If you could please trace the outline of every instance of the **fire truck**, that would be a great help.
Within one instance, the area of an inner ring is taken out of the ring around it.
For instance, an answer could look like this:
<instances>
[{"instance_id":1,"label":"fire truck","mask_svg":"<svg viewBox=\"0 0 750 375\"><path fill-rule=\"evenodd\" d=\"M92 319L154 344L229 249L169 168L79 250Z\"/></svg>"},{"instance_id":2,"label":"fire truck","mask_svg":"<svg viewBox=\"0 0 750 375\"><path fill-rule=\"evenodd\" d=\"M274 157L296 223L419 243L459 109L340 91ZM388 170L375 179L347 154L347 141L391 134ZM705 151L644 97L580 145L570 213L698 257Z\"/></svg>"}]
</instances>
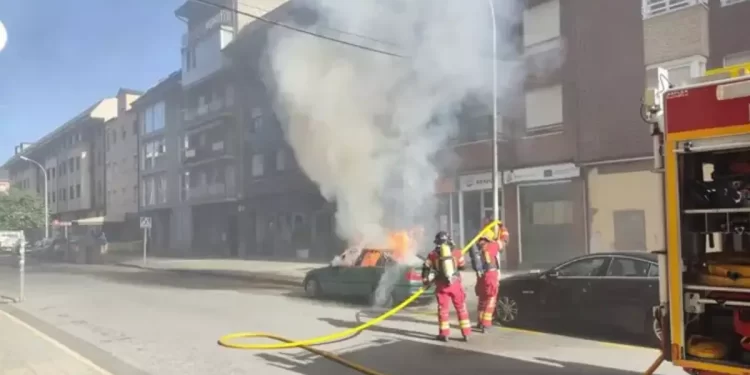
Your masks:
<instances>
[{"instance_id":1,"label":"fire truck","mask_svg":"<svg viewBox=\"0 0 750 375\"><path fill-rule=\"evenodd\" d=\"M658 69L658 87L647 89L641 108L643 120L649 125L653 141L655 171L663 182L665 226L665 250L659 252L660 304L654 308L655 326L661 330L662 355L646 373L653 373L661 362L666 360L692 374L750 374L750 63L709 71L704 76L683 84L670 82L666 70Z\"/></svg>"}]
</instances>

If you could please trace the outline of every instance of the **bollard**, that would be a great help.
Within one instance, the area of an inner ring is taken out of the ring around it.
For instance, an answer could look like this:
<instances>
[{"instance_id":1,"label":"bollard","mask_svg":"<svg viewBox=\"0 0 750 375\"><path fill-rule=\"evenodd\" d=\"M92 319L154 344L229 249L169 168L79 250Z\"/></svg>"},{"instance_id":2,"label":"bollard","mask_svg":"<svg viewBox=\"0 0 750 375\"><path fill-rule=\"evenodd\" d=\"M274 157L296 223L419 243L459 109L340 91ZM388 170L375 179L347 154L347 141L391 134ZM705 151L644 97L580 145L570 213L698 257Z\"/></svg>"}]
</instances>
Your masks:
<instances>
[{"instance_id":1,"label":"bollard","mask_svg":"<svg viewBox=\"0 0 750 375\"><path fill-rule=\"evenodd\" d=\"M19 248L19 296L17 302L21 302L24 300L25 288L25 242L23 239L20 241Z\"/></svg>"}]
</instances>

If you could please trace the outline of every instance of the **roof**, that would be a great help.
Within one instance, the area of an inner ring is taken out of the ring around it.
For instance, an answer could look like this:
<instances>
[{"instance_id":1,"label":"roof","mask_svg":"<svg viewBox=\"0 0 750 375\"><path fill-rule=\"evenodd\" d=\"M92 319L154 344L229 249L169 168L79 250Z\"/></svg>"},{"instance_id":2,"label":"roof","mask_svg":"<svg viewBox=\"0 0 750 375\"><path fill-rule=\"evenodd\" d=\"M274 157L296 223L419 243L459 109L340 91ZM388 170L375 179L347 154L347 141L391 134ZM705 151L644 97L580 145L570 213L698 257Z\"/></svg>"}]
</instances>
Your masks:
<instances>
[{"instance_id":1,"label":"roof","mask_svg":"<svg viewBox=\"0 0 750 375\"><path fill-rule=\"evenodd\" d=\"M163 96L170 89L175 87L181 87L181 69L172 73L159 81L153 86L148 89L144 92L140 94L140 97L131 103L131 107L138 108L155 102L163 98Z\"/></svg>"},{"instance_id":2,"label":"roof","mask_svg":"<svg viewBox=\"0 0 750 375\"><path fill-rule=\"evenodd\" d=\"M77 115L72 119L68 121L32 144L21 153L11 156L1 167L6 168L11 164L19 160L19 155L27 155L47 145L51 141L55 139L64 132L74 128L80 121L89 119L91 114L105 99L101 99Z\"/></svg>"}]
</instances>

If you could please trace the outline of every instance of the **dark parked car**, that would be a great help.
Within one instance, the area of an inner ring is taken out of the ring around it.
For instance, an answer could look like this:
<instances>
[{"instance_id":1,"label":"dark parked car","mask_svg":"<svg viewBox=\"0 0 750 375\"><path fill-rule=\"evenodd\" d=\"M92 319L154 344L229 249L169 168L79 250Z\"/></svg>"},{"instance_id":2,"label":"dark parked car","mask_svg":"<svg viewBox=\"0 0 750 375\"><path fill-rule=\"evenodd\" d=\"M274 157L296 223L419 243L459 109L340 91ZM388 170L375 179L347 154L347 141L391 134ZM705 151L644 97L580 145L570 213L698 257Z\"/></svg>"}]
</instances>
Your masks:
<instances>
[{"instance_id":1,"label":"dark parked car","mask_svg":"<svg viewBox=\"0 0 750 375\"><path fill-rule=\"evenodd\" d=\"M368 299L372 305L376 302L375 293L382 276L385 272L392 272L393 288L382 304L388 306L402 302L422 287L421 270L421 261L417 260L410 265L398 265L393 259L389 250L364 249L352 266L337 265L333 262L328 266L311 270L307 274L304 280L304 288L307 295L311 297L340 297L360 299ZM434 299L434 290L430 287L417 301L424 302ZM373 263L368 263L368 259L376 259Z\"/></svg>"},{"instance_id":2,"label":"dark parked car","mask_svg":"<svg viewBox=\"0 0 750 375\"><path fill-rule=\"evenodd\" d=\"M661 333L652 316L652 307L658 304L659 289L657 256L643 252L618 252L585 255L570 260L544 271L536 270L503 278L500 285L496 315L497 320L503 325L512 326L540 319L558 319L569 324L573 322L588 325L604 326L646 336L654 343L654 334L658 338Z\"/></svg>"}]
</instances>

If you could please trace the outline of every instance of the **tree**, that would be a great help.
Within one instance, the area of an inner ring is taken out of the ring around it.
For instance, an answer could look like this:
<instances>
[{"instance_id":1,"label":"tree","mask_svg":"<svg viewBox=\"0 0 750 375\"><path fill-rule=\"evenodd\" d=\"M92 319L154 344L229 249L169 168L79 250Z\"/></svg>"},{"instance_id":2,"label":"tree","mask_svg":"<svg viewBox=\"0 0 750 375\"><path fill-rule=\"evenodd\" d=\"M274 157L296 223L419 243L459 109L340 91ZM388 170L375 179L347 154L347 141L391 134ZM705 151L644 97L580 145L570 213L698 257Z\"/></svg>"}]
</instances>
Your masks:
<instances>
[{"instance_id":1,"label":"tree","mask_svg":"<svg viewBox=\"0 0 750 375\"><path fill-rule=\"evenodd\" d=\"M7 194L0 194L0 230L8 230L12 231L19 230L25 230L43 227L45 225L44 204L41 198L27 192L15 189L10 189Z\"/></svg>"}]
</instances>

